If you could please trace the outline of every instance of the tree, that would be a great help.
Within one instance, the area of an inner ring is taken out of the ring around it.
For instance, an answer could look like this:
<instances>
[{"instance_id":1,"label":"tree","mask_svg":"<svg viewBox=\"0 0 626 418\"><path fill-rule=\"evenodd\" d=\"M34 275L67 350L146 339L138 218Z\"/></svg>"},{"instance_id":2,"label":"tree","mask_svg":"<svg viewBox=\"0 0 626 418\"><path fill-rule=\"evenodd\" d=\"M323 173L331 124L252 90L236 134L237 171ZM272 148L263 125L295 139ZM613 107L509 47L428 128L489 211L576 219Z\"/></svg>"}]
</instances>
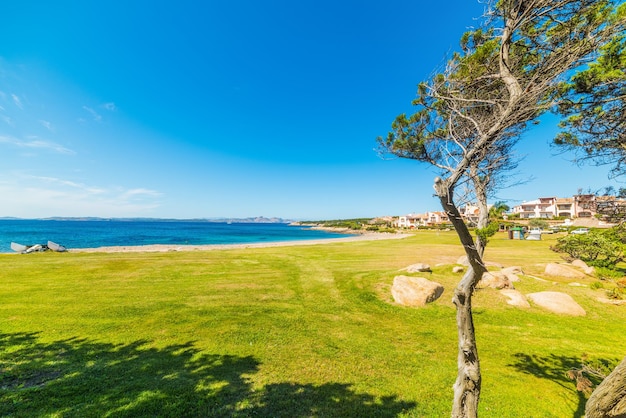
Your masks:
<instances>
[{"instance_id":1,"label":"tree","mask_svg":"<svg viewBox=\"0 0 626 418\"><path fill-rule=\"evenodd\" d=\"M587 418L626 417L626 358L624 358L620 364L612 371L592 393L586 405L585 414Z\"/></svg>"},{"instance_id":2,"label":"tree","mask_svg":"<svg viewBox=\"0 0 626 418\"><path fill-rule=\"evenodd\" d=\"M563 130L555 139L555 144L564 148L575 151L579 162L592 162L599 165L608 164L613 166L611 174L616 177L626 173L626 37L623 33L626 13L626 4L621 4L611 18L619 35L615 37L601 48L598 58L584 70L576 73L569 82L562 84L563 99L557 109L564 118L560 125Z\"/></svg>"},{"instance_id":3,"label":"tree","mask_svg":"<svg viewBox=\"0 0 626 418\"><path fill-rule=\"evenodd\" d=\"M574 235L572 234L558 238L556 244L550 248L554 251L568 254L571 259L580 259L596 266L609 267L613 267L624 259L623 245L619 236L619 231L608 231L606 232L592 231L587 234Z\"/></svg>"},{"instance_id":4,"label":"tree","mask_svg":"<svg viewBox=\"0 0 626 418\"><path fill-rule=\"evenodd\" d=\"M493 219L502 219L504 213L510 210L510 207L503 201L498 201L493 204L493 205L489 210L489 217Z\"/></svg>"},{"instance_id":5,"label":"tree","mask_svg":"<svg viewBox=\"0 0 626 418\"><path fill-rule=\"evenodd\" d=\"M417 98L412 102L419 109L411 116L403 114L396 118L388 135L378 139L382 151L404 158L409 158L435 166L441 174L433 180L435 193L453 225L471 265L455 289L453 299L457 312L456 318L458 333L458 372L454 390L452 417L476 417L481 387L481 374L472 313L472 293L486 269L482 259L486 241L481 235L474 240L459 213L455 192L463 184L473 191L480 210L478 228L485 228L488 223L487 196L501 185L498 181L517 164L513 149L525 127L555 105L559 97L559 81L564 74L579 66L607 40L612 30L607 21L612 11L611 2L592 0L501 0L490 3L481 28L465 34L461 40L461 52L455 53L441 71L418 85Z\"/></svg>"},{"instance_id":6,"label":"tree","mask_svg":"<svg viewBox=\"0 0 626 418\"><path fill-rule=\"evenodd\" d=\"M529 220L528 225L529 227L534 228L548 229L549 228L549 224L545 219L539 218L534 218Z\"/></svg>"},{"instance_id":7,"label":"tree","mask_svg":"<svg viewBox=\"0 0 626 418\"><path fill-rule=\"evenodd\" d=\"M615 195L615 190L614 186L606 186L604 189L603 197L604 196L610 196Z\"/></svg>"},{"instance_id":8,"label":"tree","mask_svg":"<svg viewBox=\"0 0 626 418\"><path fill-rule=\"evenodd\" d=\"M626 37L623 33L626 15L626 4L621 4L612 18L618 35L602 47L596 61L589 65L586 69L575 74L569 82L564 84L562 90L565 99L558 108L559 112L564 118L560 125L563 130L555 139L555 144L575 152L579 162L590 162L600 165L612 165L611 176L618 177L626 174ZM626 357L622 362L600 385L592 394L586 405L586 417L595 418L609 416L626 416ZM623 222L626 218L626 208L620 201L603 201L597 210L611 220ZM626 192L620 187L618 197L623 198Z\"/></svg>"}]
</instances>

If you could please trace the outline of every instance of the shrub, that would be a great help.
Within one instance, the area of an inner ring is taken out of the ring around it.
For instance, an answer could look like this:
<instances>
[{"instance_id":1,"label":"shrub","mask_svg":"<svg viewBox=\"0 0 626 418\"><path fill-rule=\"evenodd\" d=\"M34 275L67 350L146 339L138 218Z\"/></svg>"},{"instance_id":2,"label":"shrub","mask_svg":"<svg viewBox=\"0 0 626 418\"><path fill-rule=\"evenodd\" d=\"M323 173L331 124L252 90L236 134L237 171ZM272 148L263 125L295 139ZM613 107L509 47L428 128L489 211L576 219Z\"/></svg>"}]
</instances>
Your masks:
<instances>
[{"instance_id":1,"label":"shrub","mask_svg":"<svg viewBox=\"0 0 626 418\"><path fill-rule=\"evenodd\" d=\"M626 243L626 223L622 223L606 231L605 234L609 239L623 243Z\"/></svg>"},{"instance_id":2,"label":"shrub","mask_svg":"<svg viewBox=\"0 0 626 418\"><path fill-rule=\"evenodd\" d=\"M550 224L546 221L547 220L534 218L530 220L528 225L532 228L537 227L543 229L548 229Z\"/></svg>"},{"instance_id":3,"label":"shrub","mask_svg":"<svg viewBox=\"0 0 626 418\"><path fill-rule=\"evenodd\" d=\"M482 241L486 243L491 236L495 235L496 231L497 233L499 229L499 224L495 222L490 222L487 227L483 228L476 228L475 230L475 234L482 239Z\"/></svg>"},{"instance_id":4,"label":"shrub","mask_svg":"<svg viewBox=\"0 0 626 418\"><path fill-rule=\"evenodd\" d=\"M606 290L606 294L608 298L612 299L616 299L620 300L625 298L623 297L626 297L626 289L618 286L614 287L614 288Z\"/></svg>"},{"instance_id":5,"label":"shrub","mask_svg":"<svg viewBox=\"0 0 626 418\"><path fill-rule=\"evenodd\" d=\"M564 253L575 259L580 259L594 266L607 267L612 267L624 259L623 246L621 242L617 241L609 234L604 234L600 232L593 231L588 234L574 235L568 235L557 239L557 243L550 248L554 251Z\"/></svg>"},{"instance_id":6,"label":"shrub","mask_svg":"<svg viewBox=\"0 0 626 418\"><path fill-rule=\"evenodd\" d=\"M596 289L600 289L604 287L603 283L599 281L597 281L592 283L591 282L590 288L594 290Z\"/></svg>"},{"instance_id":7,"label":"shrub","mask_svg":"<svg viewBox=\"0 0 626 418\"><path fill-rule=\"evenodd\" d=\"M623 277L623 271L610 267L596 267L596 274L599 279L604 280L615 280L619 279Z\"/></svg>"}]
</instances>

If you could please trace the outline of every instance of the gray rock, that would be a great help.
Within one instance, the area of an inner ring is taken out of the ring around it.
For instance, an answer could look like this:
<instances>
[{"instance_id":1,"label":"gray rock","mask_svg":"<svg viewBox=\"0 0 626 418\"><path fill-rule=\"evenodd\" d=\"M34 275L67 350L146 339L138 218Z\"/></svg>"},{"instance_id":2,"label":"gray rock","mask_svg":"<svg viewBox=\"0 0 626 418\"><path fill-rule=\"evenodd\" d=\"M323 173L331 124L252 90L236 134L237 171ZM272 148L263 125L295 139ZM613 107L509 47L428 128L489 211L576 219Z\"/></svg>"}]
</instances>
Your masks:
<instances>
[{"instance_id":1,"label":"gray rock","mask_svg":"<svg viewBox=\"0 0 626 418\"><path fill-rule=\"evenodd\" d=\"M500 272L485 272L476 287L480 289L481 288L488 288L486 287L497 289L513 289L514 287L511 281L507 276Z\"/></svg>"},{"instance_id":2,"label":"gray rock","mask_svg":"<svg viewBox=\"0 0 626 418\"><path fill-rule=\"evenodd\" d=\"M500 271L505 274L513 274L515 275L524 274L522 268L519 266L511 266L509 267L504 268Z\"/></svg>"},{"instance_id":3,"label":"gray rock","mask_svg":"<svg viewBox=\"0 0 626 418\"><path fill-rule=\"evenodd\" d=\"M586 273L584 274L590 275L592 276L596 274L596 271L594 267L587 267L589 268L582 270Z\"/></svg>"},{"instance_id":4,"label":"gray rock","mask_svg":"<svg viewBox=\"0 0 626 418\"><path fill-rule=\"evenodd\" d=\"M596 299L602 303L616 305L626 305L626 300L612 299L604 298L600 297Z\"/></svg>"},{"instance_id":5,"label":"gray rock","mask_svg":"<svg viewBox=\"0 0 626 418\"><path fill-rule=\"evenodd\" d=\"M404 306L421 307L438 299L442 294L444 290L442 285L424 278L404 276L403 275L394 277L391 292L395 302Z\"/></svg>"},{"instance_id":6,"label":"gray rock","mask_svg":"<svg viewBox=\"0 0 626 418\"><path fill-rule=\"evenodd\" d=\"M589 266L583 261L579 259L575 259L577 260L573 260L571 263L572 266L577 267L583 270L589 268Z\"/></svg>"},{"instance_id":7,"label":"gray rock","mask_svg":"<svg viewBox=\"0 0 626 418\"><path fill-rule=\"evenodd\" d=\"M530 306L526 298L523 294L518 291L514 289L503 289L499 292L504 295L508 298L507 304L518 307L529 308Z\"/></svg>"},{"instance_id":8,"label":"gray rock","mask_svg":"<svg viewBox=\"0 0 626 418\"><path fill-rule=\"evenodd\" d=\"M509 281L513 283L515 282L519 282L520 280L519 276L517 274L511 273L504 273L504 271L501 271L501 273L505 275L509 280Z\"/></svg>"},{"instance_id":9,"label":"gray rock","mask_svg":"<svg viewBox=\"0 0 626 418\"><path fill-rule=\"evenodd\" d=\"M460 257L457 260L456 264L457 264L468 267L469 265L468 257L465 255L464 255Z\"/></svg>"},{"instance_id":10,"label":"gray rock","mask_svg":"<svg viewBox=\"0 0 626 418\"><path fill-rule=\"evenodd\" d=\"M432 272L430 265L422 263L418 263L408 266L405 270L410 273L421 272Z\"/></svg>"},{"instance_id":11,"label":"gray rock","mask_svg":"<svg viewBox=\"0 0 626 418\"><path fill-rule=\"evenodd\" d=\"M558 277L576 279L581 279L585 277L585 273L584 273L569 265L553 263L548 263L545 268L545 274Z\"/></svg>"},{"instance_id":12,"label":"gray rock","mask_svg":"<svg viewBox=\"0 0 626 418\"><path fill-rule=\"evenodd\" d=\"M584 261L578 259L571 262L571 265L580 269L586 274L589 275L594 275L595 273L595 268L587 265Z\"/></svg>"},{"instance_id":13,"label":"gray rock","mask_svg":"<svg viewBox=\"0 0 626 418\"><path fill-rule=\"evenodd\" d=\"M532 293L527 295L528 299L537 305L554 313L576 316L585 316L586 314L585 310L569 295L564 293L558 292L546 291L544 292Z\"/></svg>"}]
</instances>

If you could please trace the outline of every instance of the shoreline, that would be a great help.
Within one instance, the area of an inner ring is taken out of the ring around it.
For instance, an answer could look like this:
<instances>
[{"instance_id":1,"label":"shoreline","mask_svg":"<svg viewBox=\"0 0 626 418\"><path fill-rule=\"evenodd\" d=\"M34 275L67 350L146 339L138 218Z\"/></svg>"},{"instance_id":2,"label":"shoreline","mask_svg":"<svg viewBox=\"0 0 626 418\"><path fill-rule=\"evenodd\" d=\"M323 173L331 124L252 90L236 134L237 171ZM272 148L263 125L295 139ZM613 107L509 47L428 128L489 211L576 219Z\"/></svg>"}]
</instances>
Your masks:
<instances>
[{"instance_id":1,"label":"shoreline","mask_svg":"<svg viewBox=\"0 0 626 418\"><path fill-rule=\"evenodd\" d=\"M91 248L77 248L69 249L68 252L75 253L109 253L132 252L172 252L226 250L231 249L260 248L311 245L321 245L337 243L396 239L402 239L410 236L410 234L386 233L364 233L358 235L341 238L329 238L305 240L282 241L232 244L179 245L159 244L128 246L111 246Z\"/></svg>"}]
</instances>

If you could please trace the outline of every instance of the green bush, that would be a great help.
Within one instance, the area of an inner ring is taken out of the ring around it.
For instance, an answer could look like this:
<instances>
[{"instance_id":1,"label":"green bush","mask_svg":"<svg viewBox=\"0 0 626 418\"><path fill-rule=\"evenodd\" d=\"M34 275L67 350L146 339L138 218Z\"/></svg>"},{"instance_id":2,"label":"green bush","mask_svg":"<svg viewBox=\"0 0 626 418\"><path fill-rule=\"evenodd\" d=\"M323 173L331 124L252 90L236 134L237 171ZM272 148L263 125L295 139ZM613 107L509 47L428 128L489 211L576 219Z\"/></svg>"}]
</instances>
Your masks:
<instances>
[{"instance_id":1,"label":"green bush","mask_svg":"<svg viewBox=\"0 0 626 418\"><path fill-rule=\"evenodd\" d=\"M614 288L606 290L606 294L608 298L612 299L616 299L620 300L625 298L623 297L626 297L626 289L619 287L614 287Z\"/></svg>"},{"instance_id":2,"label":"green bush","mask_svg":"<svg viewBox=\"0 0 626 418\"><path fill-rule=\"evenodd\" d=\"M475 229L475 233L478 237L482 239L483 242L488 242L489 238L493 236L499 229L499 224L495 222L490 222L487 227L483 228L477 228Z\"/></svg>"},{"instance_id":3,"label":"green bush","mask_svg":"<svg viewBox=\"0 0 626 418\"><path fill-rule=\"evenodd\" d=\"M616 280L622 278L624 275L623 271L617 269L613 267L596 267L596 274L599 279L604 280Z\"/></svg>"},{"instance_id":4,"label":"green bush","mask_svg":"<svg viewBox=\"0 0 626 418\"><path fill-rule=\"evenodd\" d=\"M607 295L609 298L618 299L622 299L626 298L626 279L621 279L623 280L616 281L615 284L616 285L613 289L607 290Z\"/></svg>"},{"instance_id":5,"label":"green bush","mask_svg":"<svg viewBox=\"0 0 626 418\"><path fill-rule=\"evenodd\" d=\"M602 267L612 267L624 259L623 246L621 242L615 240L610 234L594 231L589 232L591 233L578 235L568 235L557 239L557 243L550 248L554 251L567 254L573 259L580 259L592 265Z\"/></svg>"},{"instance_id":6,"label":"green bush","mask_svg":"<svg viewBox=\"0 0 626 418\"><path fill-rule=\"evenodd\" d=\"M626 243L626 224L622 223L606 231L605 234L609 239L623 243Z\"/></svg>"},{"instance_id":7,"label":"green bush","mask_svg":"<svg viewBox=\"0 0 626 418\"><path fill-rule=\"evenodd\" d=\"M548 229L550 224L546 221L547 220L534 218L530 220L528 225L532 228L537 227L543 229Z\"/></svg>"},{"instance_id":8,"label":"green bush","mask_svg":"<svg viewBox=\"0 0 626 418\"><path fill-rule=\"evenodd\" d=\"M603 283L599 281L597 281L592 283L591 282L590 288L594 290L596 289L600 289L604 287Z\"/></svg>"}]
</instances>

